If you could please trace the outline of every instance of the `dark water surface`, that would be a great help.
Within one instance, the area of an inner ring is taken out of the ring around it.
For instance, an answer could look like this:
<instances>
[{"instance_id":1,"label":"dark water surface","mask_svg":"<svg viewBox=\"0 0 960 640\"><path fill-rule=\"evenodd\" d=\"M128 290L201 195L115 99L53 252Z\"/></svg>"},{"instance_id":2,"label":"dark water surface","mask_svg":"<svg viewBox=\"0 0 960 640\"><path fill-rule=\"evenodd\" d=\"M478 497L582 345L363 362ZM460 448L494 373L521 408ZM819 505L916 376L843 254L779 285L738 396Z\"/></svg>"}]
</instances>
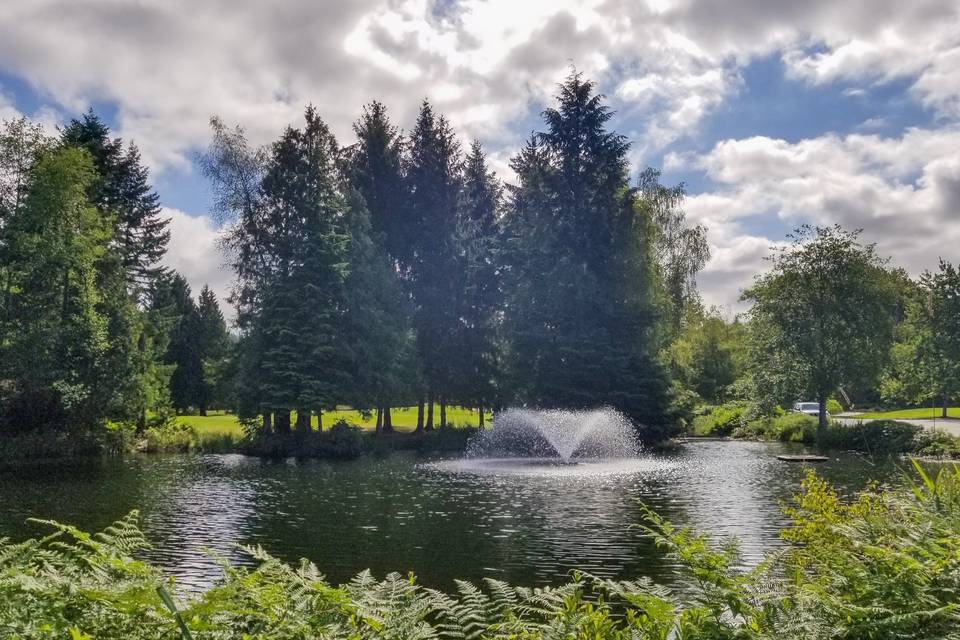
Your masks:
<instances>
[{"instance_id":1,"label":"dark water surface","mask_svg":"<svg viewBox=\"0 0 960 640\"><path fill-rule=\"evenodd\" d=\"M144 530L156 547L146 554L188 589L208 587L221 573L209 550L238 562L246 561L236 544L258 544L287 561L308 557L335 583L346 581L360 570L415 572L426 585L450 589L455 578L495 577L522 584L558 583L575 567L607 577L647 576L675 584L675 568L632 524L638 521L640 499L677 525L692 526L715 537L738 536L746 562L752 562L777 545L781 503L797 491L806 465L776 461L775 454L789 451L785 445L741 442L695 442L653 457L629 472L568 473L563 471L523 474L457 472L408 455L348 462L268 462L236 455L157 455L108 460L87 465L7 471L0 474L0 535L21 539L44 530L24 521L31 516L55 519L89 529L101 528L135 508L141 511ZM904 465L841 454L815 468L847 494L859 490L870 480L899 482Z\"/></svg>"}]
</instances>

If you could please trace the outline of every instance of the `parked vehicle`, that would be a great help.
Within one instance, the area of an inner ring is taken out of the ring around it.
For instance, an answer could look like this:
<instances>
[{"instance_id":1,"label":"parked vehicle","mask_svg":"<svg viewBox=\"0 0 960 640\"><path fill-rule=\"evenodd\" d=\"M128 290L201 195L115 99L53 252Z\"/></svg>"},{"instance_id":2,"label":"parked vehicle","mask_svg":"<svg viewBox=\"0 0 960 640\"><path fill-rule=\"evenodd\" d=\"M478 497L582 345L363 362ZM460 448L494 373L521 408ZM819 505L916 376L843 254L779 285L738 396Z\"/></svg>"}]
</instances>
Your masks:
<instances>
[{"instance_id":1,"label":"parked vehicle","mask_svg":"<svg viewBox=\"0 0 960 640\"><path fill-rule=\"evenodd\" d=\"M797 413L801 413L815 417L819 417L820 413L819 403L815 402L798 402L793 405L792 412ZM830 413L826 412L827 419L830 417Z\"/></svg>"}]
</instances>

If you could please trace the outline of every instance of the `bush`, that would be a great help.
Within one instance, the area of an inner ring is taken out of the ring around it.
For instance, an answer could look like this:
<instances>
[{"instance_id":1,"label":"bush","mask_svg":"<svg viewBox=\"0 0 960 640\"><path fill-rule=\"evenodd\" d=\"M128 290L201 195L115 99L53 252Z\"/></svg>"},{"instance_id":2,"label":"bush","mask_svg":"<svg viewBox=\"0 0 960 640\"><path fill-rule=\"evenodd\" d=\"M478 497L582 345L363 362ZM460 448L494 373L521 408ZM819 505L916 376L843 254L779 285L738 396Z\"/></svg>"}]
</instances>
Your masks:
<instances>
[{"instance_id":1,"label":"bush","mask_svg":"<svg viewBox=\"0 0 960 640\"><path fill-rule=\"evenodd\" d=\"M797 413L785 413L772 417L763 417L751 421L742 428L734 432L734 437L741 438L754 438L787 442L811 443L815 442L818 421L813 416Z\"/></svg>"},{"instance_id":2,"label":"bush","mask_svg":"<svg viewBox=\"0 0 960 640\"><path fill-rule=\"evenodd\" d=\"M716 548L707 537L675 527L644 508L645 528L688 581L676 593L644 579L613 581L576 573L568 585L528 589L490 579L483 588L461 581L454 595L423 588L412 578L393 573L379 581L366 571L341 587L328 584L317 567L305 560L293 568L259 548L247 548L257 567L227 567L221 584L202 594L184 598L158 570L135 558L148 543L137 526L136 512L93 536L69 526L44 521L54 534L17 544L0 538L0 626L7 637L29 640L51 637L108 640L255 638L399 639L404 638L599 638L617 640L648 638L774 639L809 638L941 639L960 635L956 600L960 579L960 470L943 470L933 478L918 468L915 487L896 491L869 489L848 503L811 471L787 514L791 522L781 533L793 546L770 555L753 570L745 571L735 543Z\"/></svg>"},{"instance_id":3,"label":"bush","mask_svg":"<svg viewBox=\"0 0 960 640\"><path fill-rule=\"evenodd\" d=\"M828 413L832 415L836 415L844 412L844 410L840 402L833 398L829 398L827 402L826 408Z\"/></svg>"},{"instance_id":4,"label":"bush","mask_svg":"<svg viewBox=\"0 0 960 640\"><path fill-rule=\"evenodd\" d=\"M916 439L922 429L912 424L890 420L875 420L877 421L860 422L851 425L831 424L816 444L826 448L849 450L870 454L896 454L911 453L917 450Z\"/></svg>"},{"instance_id":5,"label":"bush","mask_svg":"<svg viewBox=\"0 0 960 640\"><path fill-rule=\"evenodd\" d=\"M140 448L146 452L188 452L196 448L199 439L197 431L192 425L171 420L149 428L144 433L144 438Z\"/></svg>"},{"instance_id":6,"label":"bush","mask_svg":"<svg viewBox=\"0 0 960 640\"><path fill-rule=\"evenodd\" d=\"M750 405L744 402L733 402L711 408L706 412L694 418L693 423L693 433L697 436L729 436L736 430L745 426L747 422L747 415Z\"/></svg>"},{"instance_id":7,"label":"bush","mask_svg":"<svg viewBox=\"0 0 960 640\"><path fill-rule=\"evenodd\" d=\"M960 457L960 439L946 432L937 430L927 430L923 429L916 435L914 445L914 453L920 456L936 458L955 458Z\"/></svg>"}]
</instances>

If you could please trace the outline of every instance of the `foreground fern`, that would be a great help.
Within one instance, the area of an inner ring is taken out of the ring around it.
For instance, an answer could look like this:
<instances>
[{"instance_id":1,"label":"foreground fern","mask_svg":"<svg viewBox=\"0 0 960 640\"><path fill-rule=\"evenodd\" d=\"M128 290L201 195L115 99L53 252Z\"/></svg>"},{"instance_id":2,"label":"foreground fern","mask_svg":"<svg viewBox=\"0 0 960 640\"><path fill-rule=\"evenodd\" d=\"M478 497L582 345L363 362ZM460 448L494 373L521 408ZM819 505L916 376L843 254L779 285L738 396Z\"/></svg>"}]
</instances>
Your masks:
<instances>
[{"instance_id":1,"label":"foreground fern","mask_svg":"<svg viewBox=\"0 0 960 640\"><path fill-rule=\"evenodd\" d=\"M687 571L689 582L680 595L644 579L615 582L577 573L569 584L553 588L524 588L489 579L483 586L459 581L455 595L422 588L410 577L392 574L380 581L365 571L344 586L330 586L312 563L289 566L256 547L245 548L258 563L255 569L225 566L223 583L197 598L176 600L174 586L155 569L133 557L148 545L137 525L136 511L97 535L49 521L51 535L20 543L0 539L0 638L136 639L141 638L219 639L234 638L307 639L525 639L620 638L633 640L715 638L960 638L960 470L949 469L932 478L917 466L917 482L906 490L890 491L873 488L845 504L829 486L811 473L788 514L794 522L782 534L791 545L748 572L740 571L736 546L729 544L717 549L705 537L676 528L647 511L645 528Z\"/></svg>"}]
</instances>

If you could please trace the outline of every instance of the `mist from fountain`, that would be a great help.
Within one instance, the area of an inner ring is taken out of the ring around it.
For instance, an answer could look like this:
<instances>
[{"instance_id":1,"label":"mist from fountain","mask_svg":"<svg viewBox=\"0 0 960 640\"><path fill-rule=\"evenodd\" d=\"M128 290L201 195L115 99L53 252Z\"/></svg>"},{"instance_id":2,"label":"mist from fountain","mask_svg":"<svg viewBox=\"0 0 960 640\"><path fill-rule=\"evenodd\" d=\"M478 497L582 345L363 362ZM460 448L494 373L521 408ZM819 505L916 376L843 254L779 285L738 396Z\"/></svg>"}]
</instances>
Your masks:
<instances>
[{"instance_id":1,"label":"mist from fountain","mask_svg":"<svg viewBox=\"0 0 960 640\"><path fill-rule=\"evenodd\" d=\"M566 463L581 459L621 459L635 457L640 452L634 428L626 417L612 408L585 411L510 409L500 412L494 417L492 429L477 434L468 445L466 458L518 458L555 459Z\"/></svg>"}]
</instances>

